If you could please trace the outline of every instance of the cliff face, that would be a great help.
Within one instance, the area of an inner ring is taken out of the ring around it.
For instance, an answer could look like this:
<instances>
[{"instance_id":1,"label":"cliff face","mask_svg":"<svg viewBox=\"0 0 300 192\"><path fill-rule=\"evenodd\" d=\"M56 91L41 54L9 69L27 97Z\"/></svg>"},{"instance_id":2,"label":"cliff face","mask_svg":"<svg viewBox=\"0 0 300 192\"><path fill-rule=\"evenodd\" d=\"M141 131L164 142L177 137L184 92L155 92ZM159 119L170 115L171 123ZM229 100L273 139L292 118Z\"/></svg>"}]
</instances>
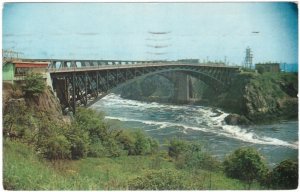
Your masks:
<instances>
[{"instance_id":1,"label":"cliff face","mask_svg":"<svg viewBox=\"0 0 300 192\"><path fill-rule=\"evenodd\" d=\"M31 111L42 114L43 115L48 116L51 118L56 118L60 120L62 119L62 112L61 107L59 101L55 96L52 90L48 89L46 89L44 93L43 93L38 96L31 97L27 98L25 98L26 105Z\"/></svg>"},{"instance_id":2,"label":"cliff face","mask_svg":"<svg viewBox=\"0 0 300 192\"><path fill-rule=\"evenodd\" d=\"M62 111L58 100L50 89L51 88L46 88L45 91L37 96L27 97L22 91L20 87L13 86L9 84L5 84L3 87L3 108L4 126L9 125L22 126L22 124L30 126L36 126L41 121L46 120L55 124L60 124L64 123L69 122L68 118L62 115Z\"/></svg>"},{"instance_id":3,"label":"cliff face","mask_svg":"<svg viewBox=\"0 0 300 192\"><path fill-rule=\"evenodd\" d=\"M298 78L296 74L264 73L266 74L244 73L240 73L235 79L228 91L210 100L211 104L215 103L215 106L223 108L228 111L244 116L253 122L261 123L274 120L296 118L298 117L298 100L297 96L298 90ZM218 102L213 102L214 100Z\"/></svg>"}]
</instances>

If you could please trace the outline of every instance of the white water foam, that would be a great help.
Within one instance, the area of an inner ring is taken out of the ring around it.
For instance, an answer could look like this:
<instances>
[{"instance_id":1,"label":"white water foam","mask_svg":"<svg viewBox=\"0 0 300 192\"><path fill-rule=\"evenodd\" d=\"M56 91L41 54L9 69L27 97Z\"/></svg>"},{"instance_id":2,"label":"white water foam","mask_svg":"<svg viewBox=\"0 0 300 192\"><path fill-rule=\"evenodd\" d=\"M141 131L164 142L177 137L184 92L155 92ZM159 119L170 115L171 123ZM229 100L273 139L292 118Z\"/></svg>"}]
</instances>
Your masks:
<instances>
[{"instance_id":1,"label":"white water foam","mask_svg":"<svg viewBox=\"0 0 300 192\"><path fill-rule=\"evenodd\" d=\"M106 116L107 119L114 119L122 121L133 122L137 122L142 123L148 125L152 125L157 126L159 127L155 130L171 127L181 127L185 130L190 129L209 133L213 133L217 135L221 135L227 137L239 140L246 142L258 144L272 145L290 147L288 148L298 149L298 143L290 143L276 138L264 137L257 136L255 133L247 131L246 129L243 129L237 126L226 125L222 125L221 127L217 126L213 128L201 127L192 126L188 126L184 124L167 122L163 122L144 120L132 119L120 117L116 117Z\"/></svg>"},{"instance_id":2,"label":"white water foam","mask_svg":"<svg viewBox=\"0 0 300 192\"><path fill-rule=\"evenodd\" d=\"M182 112L173 119L174 122L164 121L149 120L145 120L123 117L106 116L105 118L110 119L116 119L122 121L137 122L153 126L157 126L157 129L161 129L171 127L178 127L183 128L183 131L190 129L210 133L227 137L251 143L267 145L283 146L295 149L298 149L298 143L291 143L275 138L268 137L264 136L259 136L254 132L238 126L226 125L224 122L224 118L229 114L219 110L213 110L208 107L197 106L181 105L174 105L154 103L149 103L125 99L124 99L119 96L114 94L110 94L102 99L103 103L99 106L105 105L110 108L114 107L122 109L122 107L132 108L135 110L142 111L152 109L156 111L166 112L175 111ZM97 104L94 106L97 107Z\"/></svg>"}]
</instances>

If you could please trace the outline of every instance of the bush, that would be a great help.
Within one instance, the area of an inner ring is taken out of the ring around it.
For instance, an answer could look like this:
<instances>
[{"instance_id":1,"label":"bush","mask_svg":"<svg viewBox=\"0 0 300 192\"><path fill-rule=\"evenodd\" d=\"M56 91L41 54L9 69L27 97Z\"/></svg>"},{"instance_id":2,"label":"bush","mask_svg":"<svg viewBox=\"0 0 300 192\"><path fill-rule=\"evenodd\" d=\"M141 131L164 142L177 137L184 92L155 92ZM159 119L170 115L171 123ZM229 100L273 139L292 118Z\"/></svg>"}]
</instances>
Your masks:
<instances>
[{"instance_id":1,"label":"bush","mask_svg":"<svg viewBox=\"0 0 300 192\"><path fill-rule=\"evenodd\" d=\"M123 145L123 149L127 151L128 151L128 155L144 155L156 153L158 150L159 144L157 140L151 138L146 136L144 132L139 129L134 131L130 130L123 130L118 134L117 138L116 138L121 145Z\"/></svg>"},{"instance_id":2,"label":"bush","mask_svg":"<svg viewBox=\"0 0 300 192\"><path fill-rule=\"evenodd\" d=\"M284 160L286 161L282 161L279 165L274 168L270 174L271 182L270 184L272 188L277 189L296 189L298 186L298 163L294 161L290 160Z\"/></svg>"},{"instance_id":3,"label":"bush","mask_svg":"<svg viewBox=\"0 0 300 192\"><path fill-rule=\"evenodd\" d=\"M268 171L265 163L262 158L262 157L255 149L251 148L240 148L235 151L225 159L224 164L223 162L226 175L233 178L241 180L247 183L249 190L253 181L256 180L261 182L264 178Z\"/></svg>"},{"instance_id":4,"label":"bush","mask_svg":"<svg viewBox=\"0 0 300 192\"><path fill-rule=\"evenodd\" d=\"M44 144L41 149L43 150L41 151L45 158L46 158L50 160L69 159L71 156L71 154L70 150L71 144L70 143L64 135L54 135L56 136L52 136L45 141Z\"/></svg>"},{"instance_id":5,"label":"bush","mask_svg":"<svg viewBox=\"0 0 300 192\"><path fill-rule=\"evenodd\" d=\"M189 143L189 142L178 140L173 139L170 143L169 150L169 155L174 158L175 158L175 164L177 168L182 168L195 170L198 169L203 169L213 171L218 170L220 166L220 163L213 157L203 150L203 148L201 144L194 142Z\"/></svg>"},{"instance_id":6,"label":"bush","mask_svg":"<svg viewBox=\"0 0 300 192\"><path fill-rule=\"evenodd\" d=\"M66 134L65 134L67 138L71 145L71 149L70 147L71 153L71 158L73 159L77 159L84 158L87 156L89 148L90 141L88 133L82 130L81 130L77 127L72 127L68 129Z\"/></svg>"},{"instance_id":7,"label":"bush","mask_svg":"<svg viewBox=\"0 0 300 192\"><path fill-rule=\"evenodd\" d=\"M128 186L130 190L175 190L186 189L184 182L182 178L182 174L178 171L174 170L163 169L161 170L156 170L148 171L142 176L136 178L130 181L129 182Z\"/></svg>"},{"instance_id":8,"label":"bush","mask_svg":"<svg viewBox=\"0 0 300 192\"><path fill-rule=\"evenodd\" d=\"M24 90L26 95L31 96L36 96L44 92L46 85L45 81L42 75L37 73L31 73L25 77L25 85L23 89Z\"/></svg>"},{"instance_id":9,"label":"bush","mask_svg":"<svg viewBox=\"0 0 300 192\"><path fill-rule=\"evenodd\" d=\"M7 105L4 111L3 122L3 134L5 137L16 138L23 138L26 130L30 128L32 128L30 127L28 119L29 119L31 114L28 113L25 101L24 99L18 99L16 100L11 100Z\"/></svg>"},{"instance_id":10,"label":"bush","mask_svg":"<svg viewBox=\"0 0 300 192\"><path fill-rule=\"evenodd\" d=\"M169 156L173 158L178 159L179 155L183 154L189 147L189 144L185 141L176 139L172 139L170 142L169 146L168 151Z\"/></svg>"},{"instance_id":11,"label":"bush","mask_svg":"<svg viewBox=\"0 0 300 192\"><path fill-rule=\"evenodd\" d=\"M121 145L122 145L124 150L126 150L128 155L135 155L135 139L132 133L132 131L128 130L122 130L122 132L120 132L120 133L116 138Z\"/></svg>"},{"instance_id":12,"label":"bush","mask_svg":"<svg viewBox=\"0 0 300 192\"><path fill-rule=\"evenodd\" d=\"M98 143L94 143L90 144L88 154L89 157L103 157L107 156L107 151L105 147L103 146L101 142L96 142Z\"/></svg>"},{"instance_id":13,"label":"bush","mask_svg":"<svg viewBox=\"0 0 300 192\"><path fill-rule=\"evenodd\" d=\"M103 145L106 149L108 156L113 157L117 157L121 155L122 154L122 150L120 145L118 145L117 141L115 139L111 138L108 139L103 141L102 140Z\"/></svg>"}]
</instances>

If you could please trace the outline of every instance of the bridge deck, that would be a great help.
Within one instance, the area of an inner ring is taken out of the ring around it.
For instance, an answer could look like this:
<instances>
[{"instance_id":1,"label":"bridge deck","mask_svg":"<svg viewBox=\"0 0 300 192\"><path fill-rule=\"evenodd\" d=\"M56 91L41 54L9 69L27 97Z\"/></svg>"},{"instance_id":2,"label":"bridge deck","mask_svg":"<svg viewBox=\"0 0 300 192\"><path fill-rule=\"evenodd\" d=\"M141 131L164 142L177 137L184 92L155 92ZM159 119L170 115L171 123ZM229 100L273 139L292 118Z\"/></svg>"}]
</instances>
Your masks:
<instances>
[{"instance_id":1,"label":"bridge deck","mask_svg":"<svg viewBox=\"0 0 300 192\"><path fill-rule=\"evenodd\" d=\"M52 68L48 68L48 71L51 73L59 73L70 72L77 71L75 72L86 71L107 70L116 69L120 69L139 68L160 67L165 66L175 66L179 67L182 66L201 67L223 68L238 69L241 67L231 66L212 65L208 64L196 64L176 63L148 63L146 64L128 64L124 65L120 64L114 65L104 65L94 66L76 67L72 67Z\"/></svg>"}]
</instances>

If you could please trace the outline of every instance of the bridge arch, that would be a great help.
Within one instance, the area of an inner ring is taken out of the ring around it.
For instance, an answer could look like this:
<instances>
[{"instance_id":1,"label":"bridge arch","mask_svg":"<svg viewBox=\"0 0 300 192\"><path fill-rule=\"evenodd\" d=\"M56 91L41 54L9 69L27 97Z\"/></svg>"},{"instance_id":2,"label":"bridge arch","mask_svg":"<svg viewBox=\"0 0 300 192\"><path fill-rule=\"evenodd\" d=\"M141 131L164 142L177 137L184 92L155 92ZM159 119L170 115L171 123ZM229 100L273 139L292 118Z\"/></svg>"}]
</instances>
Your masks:
<instances>
[{"instance_id":1,"label":"bridge arch","mask_svg":"<svg viewBox=\"0 0 300 192\"><path fill-rule=\"evenodd\" d=\"M216 92L221 91L221 88L225 88L227 85L227 84L208 74L200 71L196 71L189 69L176 69L169 68L171 69L166 69L153 72L150 72L136 77L132 79L130 79L124 82L117 85L109 90L107 94L108 94L117 89L141 79L151 76L165 73L174 72L182 72L192 76L202 81L207 85L213 88Z\"/></svg>"},{"instance_id":2,"label":"bridge arch","mask_svg":"<svg viewBox=\"0 0 300 192\"><path fill-rule=\"evenodd\" d=\"M178 65L149 65L145 66L104 68L86 70L82 69L50 72L52 79L54 88L61 102L63 108L68 108L74 111L77 105L89 106L96 102L116 88L145 77L157 74L165 74L175 72L181 72L192 76L199 79L212 88L217 92L221 91L229 85L231 81L231 75L236 72L236 69L223 67L214 67L195 65Z\"/></svg>"}]
</instances>

